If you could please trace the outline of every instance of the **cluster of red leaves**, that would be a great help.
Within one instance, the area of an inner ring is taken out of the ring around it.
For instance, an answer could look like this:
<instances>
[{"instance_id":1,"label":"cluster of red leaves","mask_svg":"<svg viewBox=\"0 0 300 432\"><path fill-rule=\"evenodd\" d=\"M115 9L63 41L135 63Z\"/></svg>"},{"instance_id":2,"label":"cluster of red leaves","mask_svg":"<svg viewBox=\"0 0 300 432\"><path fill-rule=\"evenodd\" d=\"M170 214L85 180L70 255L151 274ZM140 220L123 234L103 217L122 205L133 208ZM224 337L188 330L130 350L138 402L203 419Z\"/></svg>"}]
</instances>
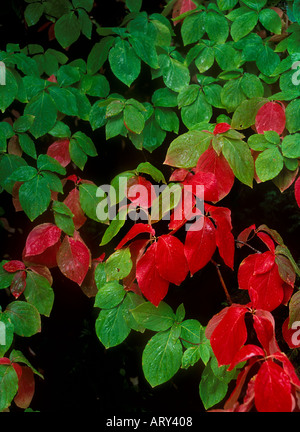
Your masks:
<instances>
[{"instance_id":1,"label":"cluster of red leaves","mask_svg":"<svg viewBox=\"0 0 300 432\"><path fill-rule=\"evenodd\" d=\"M209 321L206 330L206 337L210 339L211 346L218 361L219 366L227 365L229 371L241 362L247 362L237 378L236 386L224 407L224 411L250 411L254 406L257 411L264 412L284 412L299 411L300 381L297 376L292 365L286 356L280 349L275 336L275 321L271 312L282 304L287 304L293 292L295 277L294 269L286 257L276 253L274 238L259 229L255 230L255 226L251 226L242 232L239 238L246 240L252 231L262 240L269 250L263 253L254 253L243 260L238 270L238 281L240 289L247 290L251 301L247 305L233 304L223 309ZM293 330L288 328L288 317L282 329L282 335L290 347L297 348L300 344L291 346ZM253 330L258 343L252 343ZM243 400L238 402L242 394Z\"/></svg>"},{"instance_id":2,"label":"cluster of red leaves","mask_svg":"<svg viewBox=\"0 0 300 432\"><path fill-rule=\"evenodd\" d=\"M16 372L18 377L18 391L14 398L14 403L20 408L24 409L28 408L32 400L35 390L35 383L34 376L33 372L31 368L25 365L21 365L12 361L8 358L4 357L0 359L0 365L12 365Z\"/></svg>"}]
</instances>

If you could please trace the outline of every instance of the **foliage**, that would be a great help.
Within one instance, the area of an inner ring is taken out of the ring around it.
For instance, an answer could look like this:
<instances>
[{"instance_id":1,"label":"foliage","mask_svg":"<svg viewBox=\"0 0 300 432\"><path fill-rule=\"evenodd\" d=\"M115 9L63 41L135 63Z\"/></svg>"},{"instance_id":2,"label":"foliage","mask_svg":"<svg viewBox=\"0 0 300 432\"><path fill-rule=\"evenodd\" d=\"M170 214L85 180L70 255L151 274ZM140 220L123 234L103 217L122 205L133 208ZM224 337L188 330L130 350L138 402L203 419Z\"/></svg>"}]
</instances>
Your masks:
<instances>
[{"instance_id":1,"label":"foliage","mask_svg":"<svg viewBox=\"0 0 300 432\"><path fill-rule=\"evenodd\" d=\"M226 399L220 411L299 411L300 381L290 357L300 346L297 329L300 324L299 292L296 284L300 271L287 243L276 230L254 221L234 238L231 209L221 205L237 181L250 189L256 183L272 182L282 192L293 189L294 198L300 208L300 180L299 176L300 140L298 62L300 58L300 1L289 1L284 9L273 5L280 2L224 0L213 1L169 0L162 11L149 14L142 10L142 0L125 0L123 22L117 27L102 27L92 17L94 2L90 0L39 1L25 0L24 13L26 26L37 30L41 20L46 20L50 38L58 43L58 49L45 49L39 44L18 45L10 43L0 51L0 60L5 67L6 83L0 86L0 108L3 116L0 125L0 185L4 199L12 200L16 212L23 211L32 225L20 255L2 260L0 268L0 289L6 290L9 300L0 311L0 411L8 410L12 403L21 408L28 409L34 393L34 375L42 376L15 347L20 337L28 338L42 330L42 317L51 317L54 294L51 270L57 267L66 278L79 285L92 301L97 312L94 332L107 349L121 344L131 332L154 332L144 349L141 361L145 378L153 388L171 379L181 369L202 366L199 394L206 411ZM150 154L160 147L164 149L165 159L142 163L116 175L110 182L117 192L117 213L114 218L99 217L99 210L109 207L110 191L101 191L84 170L90 158L101 158L106 144L116 136L137 150ZM184 306L184 290L180 286L192 276L211 263L216 269L227 300L206 324L190 317ZM86 58L68 59L68 48L82 38L94 43ZM82 229L90 220L104 233L97 254L90 238L81 236ZM221 273L222 265L236 276L239 289L234 301ZM139 78L145 68L155 89L144 98L139 90ZM173 309L165 300L176 285L182 298ZM104 128L107 143L94 143L93 132ZM148 191L147 197L122 187L121 178L125 178L128 185ZM277 310L282 312L281 342L278 341ZM130 214L140 208L141 221L130 222ZM202 184L204 188L203 212L197 206ZM187 213L181 205L186 200L192 205ZM241 258L246 246L252 253ZM118 243L116 238L125 229L125 234ZM230 382L235 384L228 394Z\"/></svg>"}]
</instances>

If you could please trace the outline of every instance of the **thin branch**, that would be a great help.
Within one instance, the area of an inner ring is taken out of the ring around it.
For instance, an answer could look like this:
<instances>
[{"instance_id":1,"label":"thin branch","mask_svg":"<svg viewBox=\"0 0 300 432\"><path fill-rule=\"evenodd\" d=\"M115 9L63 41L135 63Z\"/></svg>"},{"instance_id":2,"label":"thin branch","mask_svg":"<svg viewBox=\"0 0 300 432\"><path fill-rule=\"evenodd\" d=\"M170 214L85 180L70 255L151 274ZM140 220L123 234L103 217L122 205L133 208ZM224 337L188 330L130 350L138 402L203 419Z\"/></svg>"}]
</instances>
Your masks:
<instances>
[{"instance_id":1,"label":"thin branch","mask_svg":"<svg viewBox=\"0 0 300 432\"><path fill-rule=\"evenodd\" d=\"M236 239L236 241L235 239L236 243L239 243L249 247L251 249L257 253L261 254L262 252L256 249L250 245L246 242L239 240Z\"/></svg>"},{"instance_id":2,"label":"thin branch","mask_svg":"<svg viewBox=\"0 0 300 432\"><path fill-rule=\"evenodd\" d=\"M212 264L215 266L218 273L219 278L222 286L224 290L227 300L227 301L231 306L233 302L232 301L228 291L224 280L221 273L220 268L219 270L220 265L213 260L211 260Z\"/></svg>"}]
</instances>

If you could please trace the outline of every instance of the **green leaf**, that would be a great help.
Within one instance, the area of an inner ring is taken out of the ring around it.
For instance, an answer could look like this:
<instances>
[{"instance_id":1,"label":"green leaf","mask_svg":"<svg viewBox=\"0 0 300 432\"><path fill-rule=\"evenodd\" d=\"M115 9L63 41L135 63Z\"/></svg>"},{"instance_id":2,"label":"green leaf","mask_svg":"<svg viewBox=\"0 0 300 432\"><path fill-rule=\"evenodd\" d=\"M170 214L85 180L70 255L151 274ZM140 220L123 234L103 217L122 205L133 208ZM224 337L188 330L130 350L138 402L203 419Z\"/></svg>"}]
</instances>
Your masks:
<instances>
[{"instance_id":1,"label":"green leaf","mask_svg":"<svg viewBox=\"0 0 300 432\"><path fill-rule=\"evenodd\" d=\"M57 121L54 127L49 132L49 134L55 137L60 138L70 138L71 134L71 132L69 126L61 121Z\"/></svg>"},{"instance_id":2,"label":"green leaf","mask_svg":"<svg viewBox=\"0 0 300 432\"><path fill-rule=\"evenodd\" d=\"M14 274L12 273L7 272L4 268L3 270L3 265L10 261L2 260L0 264L0 289L4 289L9 287L10 286L14 276Z\"/></svg>"},{"instance_id":3,"label":"green leaf","mask_svg":"<svg viewBox=\"0 0 300 432\"><path fill-rule=\"evenodd\" d=\"M14 123L13 127L15 132L22 133L22 132L26 132L32 125L34 121L34 116L30 115L22 115L24 116L20 116Z\"/></svg>"},{"instance_id":4,"label":"green leaf","mask_svg":"<svg viewBox=\"0 0 300 432\"><path fill-rule=\"evenodd\" d=\"M102 38L100 42L96 43L91 50L89 55L87 59L87 72L90 74L94 74L99 71L105 62L107 60L109 51L112 46L114 42L115 38L111 36L107 36L107 37Z\"/></svg>"},{"instance_id":5,"label":"green leaf","mask_svg":"<svg viewBox=\"0 0 300 432\"><path fill-rule=\"evenodd\" d=\"M206 366L202 374L200 383L199 387L199 391L202 402L206 410L210 408L215 405L222 400L223 400L227 393L228 387L228 383L222 380L213 373L211 366L211 361Z\"/></svg>"},{"instance_id":6,"label":"green leaf","mask_svg":"<svg viewBox=\"0 0 300 432\"><path fill-rule=\"evenodd\" d=\"M92 107L89 114L89 121L91 125L93 131L105 125L107 120L106 119L106 107L101 105L101 101L97 101Z\"/></svg>"},{"instance_id":7,"label":"green leaf","mask_svg":"<svg viewBox=\"0 0 300 432\"><path fill-rule=\"evenodd\" d=\"M44 91L34 96L26 106L24 110L24 114L34 116L34 120L33 124L29 129L31 133L35 138L39 138L49 132L54 126L56 122L57 114L57 109L55 104L53 100L49 94Z\"/></svg>"},{"instance_id":8,"label":"green leaf","mask_svg":"<svg viewBox=\"0 0 300 432\"><path fill-rule=\"evenodd\" d=\"M289 135L285 136L282 141L282 151L283 155L289 158L299 158L300 156L300 133L295 133L297 134Z\"/></svg>"},{"instance_id":9,"label":"green leaf","mask_svg":"<svg viewBox=\"0 0 300 432\"><path fill-rule=\"evenodd\" d=\"M29 337L41 331L41 320L40 315L37 309L32 305L24 301L15 301L10 303L9 303L4 313L10 320L14 327L14 331L17 335L25 337Z\"/></svg>"},{"instance_id":10,"label":"green leaf","mask_svg":"<svg viewBox=\"0 0 300 432\"><path fill-rule=\"evenodd\" d=\"M246 129L250 127L255 124L256 115L258 111L269 99L263 98L251 98L253 99L243 101L237 108L234 113L232 118L231 127L234 129Z\"/></svg>"},{"instance_id":11,"label":"green leaf","mask_svg":"<svg viewBox=\"0 0 300 432\"><path fill-rule=\"evenodd\" d=\"M107 284L106 283L106 278L107 278L105 270L105 263L103 262L99 262L96 267L94 276L96 285L99 290L103 285Z\"/></svg>"},{"instance_id":12,"label":"green leaf","mask_svg":"<svg viewBox=\"0 0 300 432\"><path fill-rule=\"evenodd\" d=\"M243 3L250 8L254 9L254 10L258 11L264 7L266 5L267 1L268 0L243 0Z\"/></svg>"},{"instance_id":13,"label":"green leaf","mask_svg":"<svg viewBox=\"0 0 300 432\"><path fill-rule=\"evenodd\" d=\"M231 35L234 41L236 42L238 41L250 33L250 32L256 25L258 20L258 16L256 12L252 11L249 11L239 16L233 23L231 27Z\"/></svg>"},{"instance_id":14,"label":"green leaf","mask_svg":"<svg viewBox=\"0 0 300 432\"><path fill-rule=\"evenodd\" d=\"M75 95L69 89L56 87L55 88L54 86L49 88L49 93L53 100L55 104L58 111L62 113L67 115L74 116L78 115L78 110L77 101Z\"/></svg>"},{"instance_id":15,"label":"green leaf","mask_svg":"<svg viewBox=\"0 0 300 432\"><path fill-rule=\"evenodd\" d=\"M80 204L82 209L86 215L87 216L93 220L99 222L99 220L96 213L97 213L97 207L100 201L104 200L103 199L102 197L98 197L97 194L98 187L97 186L93 184L84 183L79 185L79 192Z\"/></svg>"},{"instance_id":16,"label":"green leaf","mask_svg":"<svg viewBox=\"0 0 300 432\"><path fill-rule=\"evenodd\" d=\"M81 81L80 85L83 92L91 96L99 97L104 98L108 96L110 89L109 84L106 77L103 75L100 74L92 76L90 75L85 75Z\"/></svg>"},{"instance_id":17,"label":"green leaf","mask_svg":"<svg viewBox=\"0 0 300 432\"><path fill-rule=\"evenodd\" d=\"M70 12L61 16L56 22L55 25L54 30L56 38L60 45L64 48L71 46L75 42L76 42L80 35L80 24L74 12Z\"/></svg>"},{"instance_id":18,"label":"green leaf","mask_svg":"<svg viewBox=\"0 0 300 432\"><path fill-rule=\"evenodd\" d=\"M200 41L205 32L205 20L206 14L202 12L199 12L186 17L182 23L181 32L182 37L184 45L186 45Z\"/></svg>"},{"instance_id":19,"label":"green leaf","mask_svg":"<svg viewBox=\"0 0 300 432\"><path fill-rule=\"evenodd\" d=\"M155 167L150 163L148 162L143 162L145 163L140 163L136 169L137 174L138 173L142 173L150 175L154 181L155 181L158 183L163 182L161 183L166 183L166 181L162 172Z\"/></svg>"},{"instance_id":20,"label":"green leaf","mask_svg":"<svg viewBox=\"0 0 300 432\"><path fill-rule=\"evenodd\" d=\"M167 88L160 88L162 89L158 89L153 93L152 98L152 102L155 107L176 107L177 105L177 93Z\"/></svg>"},{"instance_id":21,"label":"green leaf","mask_svg":"<svg viewBox=\"0 0 300 432\"><path fill-rule=\"evenodd\" d=\"M73 215L71 211L70 210L71 215L67 213L67 208L69 211L69 208L63 203L57 202L59 201L54 201L53 203L54 219L56 226L66 233L67 235L72 236L74 235L75 225L74 227ZM62 212L60 207L61 205L65 206L65 213Z\"/></svg>"},{"instance_id":22,"label":"green leaf","mask_svg":"<svg viewBox=\"0 0 300 432\"><path fill-rule=\"evenodd\" d=\"M46 154L42 154L38 157L37 162L37 168L40 170L49 171L63 175L67 174L66 173L66 169L55 159Z\"/></svg>"},{"instance_id":23,"label":"green leaf","mask_svg":"<svg viewBox=\"0 0 300 432\"><path fill-rule=\"evenodd\" d=\"M51 193L48 185L47 180L40 175L38 175L30 180L22 184L19 190L19 197L22 208L31 221L35 220L37 217L46 211L50 203L51 199Z\"/></svg>"},{"instance_id":24,"label":"green leaf","mask_svg":"<svg viewBox=\"0 0 300 432\"><path fill-rule=\"evenodd\" d=\"M178 92L190 83L190 76L189 69L184 64L177 60L165 54L161 54L158 58L159 63L162 73L164 82L167 87L173 91Z\"/></svg>"},{"instance_id":25,"label":"green leaf","mask_svg":"<svg viewBox=\"0 0 300 432\"><path fill-rule=\"evenodd\" d=\"M7 68L6 67L5 76L5 85L0 85L0 109L3 114L8 107L9 107L16 97L18 92L18 85L16 80L12 72Z\"/></svg>"},{"instance_id":26,"label":"green leaf","mask_svg":"<svg viewBox=\"0 0 300 432\"><path fill-rule=\"evenodd\" d=\"M211 68L214 63L215 58L214 55L214 49L210 47L203 47L205 48L201 50L200 55L198 55L195 61L195 64L200 73L202 73L206 71Z\"/></svg>"},{"instance_id":27,"label":"green leaf","mask_svg":"<svg viewBox=\"0 0 300 432\"><path fill-rule=\"evenodd\" d=\"M14 363L22 363L26 365L37 375L41 378L44 379L43 375L36 370L27 359L21 351L13 349L10 354L9 357L10 361Z\"/></svg>"},{"instance_id":28,"label":"green leaf","mask_svg":"<svg viewBox=\"0 0 300 432\"><path fill-rule=\"evenodd\" d=\"M243 183L251 187L253 182L254 172L254 164L251 152L247 144L241 140L231 139L224 137L221 138L223 144L222 151L224 156L228 162L235 176Z\"/></svg>"},{"instance_id":29,"label":"green leaf","mask_svg":"<svg viewBox=\"0 0 300 432\"><path fill-rule=\"evenodd\" d=\"M1 387L0 396L0 412L2 412L9 407L18 390L18 377L16 372L14 368L11 364L0 365L0 389Z\"/></svg>"},{"instance_id":30,"label":"green leaf","mask_svg":"<svg viewBox=\"0 0 300 432\"><path fill-rule=\"evenodd\" d=\"M115 44L109 51L109 61L112 71L117 78L129 87L130 87L133 82L139 76L141 68L141 60L137 56L134 50L127 41L117 37Z\"/></svg>"},{"instance_id":31,"label":"green leaf","mask_svg":"<svg viewBox=\"0 0 300 432\"><path fill-rule=\"evenodd\" d=\"M212 116L212 109L211 105L207 102L203 92L198 92L198 96L194 102L188 106L184 106L181 111L181 115L183 123L188 129L192 129L198 124L204 122L209 122Z\"/></svg>"},{"instance_id":32,"label":"green leaf","mask_svg":"<svg viewBox=\"0 0 300 432\"><path fill-rule=\"evenodd\" d=\"M248 140L248 146L252 149L256 151L263 151L271 147L270 143L263 134L254 134L250 136Z\"/></svg>"},{"instance_id":33,"label":"green leaf","mask_svg":"<svg viewBox=\"0 0 300 432\"><path fill-rule=\"evenodd\" d=\"M169 305L162 301L157 308L152 303L148 302L142 304L138 306L138 307L131 311L133 316L137 323L141 325L145 328L154 331L163 331L169 329L174 324L175 320L175 315L173 311Z\"/></svg>"},{"instance_id":34,"label":"green leaf","mask_svg":"<svg viewBox=\"0 0 300 432\"><path fill-rule=\"evenodd\" d=\"M26 161L22 158L16 155L10 154L3 154L0 161L0 186L4 188L8 193L12 193L13 188L15 181L13 180L9 182L7 180L12 173L19 168L23 166L27 166L27 165Z\"/></svg>"},{"instance_id":35,"label":"green leaf","mask_svg":"<svg viewBox=\"0 0 300 432\"><path fill-rule=\"evenodd\" d=\"M57 75L57 81L60 86L69 86L79 81L81 76L79 71L76 67L69 65L64 65L59 68Z\"/></svg>"},{"instance_id":36,"label":"green leaf","mask_svg":"<svg viewBox=\"0 0 300 432\"><path fill-rule=\"evenodd\" d=\"M155 118L161 129L171 132L178 133L179 127L179 120L175 112L172 110L168 108L156 108L155 111Z\"/></svg>"},{"instance_id":37,"label":"green leaf","mask_svg":"<svg viewBox=\"0 0 300 432\"><path fill-rule=\"evenodd\" d=\"M62 183L60 179L57 174L54 173L49 171L42 171L41 174L42 176L46 181L50 190L56 192L63 193L63 190Z\"/></svg>"},{"instance_id":38,"label":"green leaf","mask_svg":"<svg viewBox=\"0 0 300 432\"><path fill-rule=\"evenodd\" d=\"M25 10L24 17L25 15L26 24L27 22L28 26L32 26L36 24L38 22L42 15L44 11L44 5L41 3L36 2L38 3L33 3L28 5Z\"/></svg>"},{"instance_id":39,"label":"green leaf","mask_svg":"<svg viewBox=\"0 0 300 432\"><path fill-rule=\"evenodd\" d=\"M0 313L0 342L1 340L0 347L0 356L4 358L4 356L11 346L14 339L14 327L7 316L3 313Z\"/></svg>"},{"instance_id":40,"label":"green leaf","mask_svg":"<svg viewBox=\"0 0 300 432\"><path fill-rule=\"evenodd\" d=\"M124 248L126 249L121 249L116 251L106 260L105 267L105 271L107 275L107 280L110 281L115 280L119 280L125 278L130 272L132 267L132 263L131 256L129 248Z\"/></svg>"},{"instance_id":41,"label":"green leaf","mask_svg":"<svg viewBox=\"0 0 300 432\"><path fill-rule=\"evenodd\" d=\"M103 309L110 309L115 307L119 305L123 299L126 293L123 286L118 283L119 282L115 280L106 283L101 286L95 298L95 302L94 306Z\"/></svg>"},{"instance_id":42,"label":"green leaf","mask_svg":"<svg viewBox=\"0 0 300 432\"><path fill-rule=\"evenodd\" d=\"M223 88L221 92L221 100L222 104L226 107L227 111L230 112L234 111L246 98L246 97L242 89L241 82L242 78L237 78L239 79L235 79L227 81Z\"/></svg>"},{"instance_id":43,"label":"green leaf","mask_svg":"<svg viewBox=\"0 0 300 432\"><path fill-rule=\"evenodd\" d=\"M89 156L94 157L98 155L96 148L94 144L90 138L84 133L80 131L79 131L72 135L71 142L75 140L78 145L80 146L81 150Z\"/></svg>"},{"instance_id":44,"label":"green leaf","mask_svg":"<svg viewBox=\"0 0 300 432\"><path fill-rule=\"evenodd\" d=\"M140 111L134 106L130 104L126 104L124 111L124 123L128 130L135 133L140 134L144 128L145 122L144 117Z\"/></svg>"},{"instance_id":45,"label":"green leaf","mask_svg":"<svg viewBox=\"0 0 300 432\"><path fill-rule=\"evenodd\" d=\"M190 131L186 133L181 135L174 140L172 142L167 152L166 159L164 163L168 165L174 166L180 168L190 168L195 167L197 163L199 158L204 151L208 149L210 143L212 138L211 134L205 132L199 131Z\"/></svg>"},{"instance_id":46,"label":"green leaf","mask_svg":"<svg viewBox=\"0 0 300 432\"><path fill-rule=\"evenodd\" d=\"M143 298L139 295L136 294L132 292L127 292L123 302L123 315L125 320L130 328L136 331L143 332L145 331L145 328L136 321L133 316L131 312L133 310L139 305L144 303L145 302Z\"/></svg>"},{"instance_id":47,"label":"green leaf","mask_svg":"<svg viewBox=\"0 0 300 432\"><path fill-rule=\"evenodd\" d=\"M234 7L238 2L238 0L217 0L217 3L220 10L226 10L233 9Z\"/></svg>"},{"instance_id":48,"label":"green leaf","mask_svg":"<svg viewBox=\"0 0 300 432\"><path fill-rule=\"evenodd\" d=\"M256 64L260 72L267 76L271 76L276 69L277 67L280 63L280 59L279 55L274 52L268 45L263 45L259 52L256 62Z\"/></svg>"},{"instance_id":49,"label":"green leaf","mask_svg":"<svg viewBox=\"0 0 300 432\"><path fill-rule=\"evenodd\" d=\"M201 357L200 348L199 346L193 346L184 351L182 358L182 363L181 367L184 369L187 369L195 364L199 361Z\"/></svg>"},{"instance_id":50,"label":"green leaf","mask_svg":"<svg viewBox=\"0 0 300 432\"><path fill-rule=\"evenodd\" d=\"M266 29L273 33L277 34L281 34L281 30L282 26L281 19L277 13L274 10L270 9L264 9L259 12L259 20Z\"/></svg>"},{"instance_id":51,"label":"green leaf","mask_svg":"<svg viewBox=\"0 0 300 432\"><path fill-rule=\"evenodd\" d=\"M172 338L172 330L166 330L168 331L158 333L151 338L144 349L142 357L142 365L145 377L152 387L159 385L167 381L173 377L179 369L181 365L182 351L182 346L178 338L175 342Z\"/></svg>"},{"instance_id":52,"label":"green leaf","mask_svg":"<svg viewBox=\"0 0 300 432\"><path fill-rule=\"evenodd\" d=\"M229 71L239 67L240 61L241 61L240 54L239 52L230 45L226 44L221 44L223 45L216 45L214 48L214 52L215 58L217 62L221 69L225 71L229 69Z\"/></svg>"},{"instance_id":53,"label":"green leaf","mask_svg":"<svg viewBox=\"0 0 300 432\"><path fill-rule=\"evenodd\" d=\"M186 87L179 92L177 99L178 107L179 109L183 107L183 106L187 106L193 103L196 99L199 93L200 89L198 85L194 84L193 84Z\"/></svg>"},{"instance_id":54,"label":"green leaf","mask_svg":"<svg viewBox=\"0 0 300 432\"><path fill-rule=\"evenodd\" d=\"M83 8L88 12L90 12L92 10L94 2L93 0L72 0L73 6L76 8Z\"/></svg>"},{"instance_id":55,"label":"green leaf","mask_svg":"<svg viewBox=\"0 0 300 432\"><path fill-rule=\"evenodd\" d=\"M112 309L105 310L101 310L95 324L96 332L97 336L103 345L108 348L118 345L124 341L129 334L131 330L127 323L127 322L124 316L125 314L123 303Z\"/></svg>"},{"instance_id":56,"label":"green leaf","mask_svg":"<svg viewBox=\"0 0 300 432\"><path fill-rule=\"evenodd\" d=\"M129 37L129 41L135 52L137 56L153 69L157 69L159 68L157 52L154 44L153 43L153 39L147 35L143 32L136 32L135 34Z\"/></svg>"},{"instance_id":57,"label":"green leaf","mask_svg":"<svg viewBox=\"0 0 300 432\"><path fill-rule=\"evenodd\" d=\"M156 117L152 115L150 119L146 122L144 129L141 135L143 139L142 143L142 147L151 152L160 146L163 142L166 136L166 132L162 130L155 118Z\"/></svg>"},{"instance_id":58,"label":"green leaf","mask_svg":"<svg viewBox=\"0 0 300 432\"><path fill-rule=\"evenodd\" d=\"M101 241L100 246L102 246L108 243L117 235L120 230L124 225L126 220L126 217L124 217L124 213L127 214L127 207L125 210L121 209L120 211L112 221L111 221L104 234Z\"/></svg>"},{"instance_id":59,"label":"green leaf","mask_svg":"<svg viewBox=\"0 0 300 432\"><path fill-rule=\"evenodd\" d=\"M222 44L226 41L229 34L229 28L228 23L225 17L224 16L214 12L209 12L206 14L205 25L205 29L210 40L214 42Z\"/></svg>"},{"instance_id":60,"label":"green leaf","mask_svg":"<svg viewBox=\"0 0 300 432\"><path fill-rule=\"evenodd\" d=\"M27 302L35 306L39 313L46 316L50 316L51 311L53 306L54 298L54 292L46 278L32 271L28 271L26 279L26 287L24 293Z\"/></svg>"},{"instance_id":61,"label":"green leaf","mask_svg":"<svg viewBox=\"0 0 300 432\"><path fill-rule=\"evenodd\" d=\"M8 184L13 181L16 182L16 181L23 182L31 180L33 178L37 175L37 171L34 167L28 166L21 166L21 167L15 170L6 180L4 184L4 185Z\"/></svg>"},{"instance_id":62,"label":"green leaf","mask_svg":"<svg viewBox=\"0 0 300 432\"><path fill-rule=\"evenodd\" d=\"M286 108L285 115L286 113L286 127L290 133L294 133L295 132L300 131L300 120L299 116L300 104L300 99L296 99L296 100L291 101Z\"/></svg>"},{"instance_id":63,"label":"green leaf","mask_svg":"<svg viewBox=\"0 0 300 432\"><path fill-rule=\"evenodd\" d=\"M257 158L255 162L255 166L257 175L262 182L272 179L278 175L282 169L284 164L283 162L283 158L280 152L277 147L267 149L260 153Z\"/></svg>"},{"instance_id":64,"label":"green leaf","mask_svg":"<svg viewBox=\"0 0 300 432\"><path fill-rule=\"evenodd\" d=\"M264 89L263 85L260 80L256 75L248 73L245 73L242 78L241 81L241 87L246 96L250 99L256 97L263 97L264 93Z\"/></svg>"},{"instance_id":65,"label":"green leaf","mask_svg":"<svg viewBox=\"0 0 300 432\"><path fill-rule=\"evenodd\" d=\"M142 0L126 0L126 5L130 11L131 12L139 12L141 8L142 4Z\"/></svg>"}]
</instances>

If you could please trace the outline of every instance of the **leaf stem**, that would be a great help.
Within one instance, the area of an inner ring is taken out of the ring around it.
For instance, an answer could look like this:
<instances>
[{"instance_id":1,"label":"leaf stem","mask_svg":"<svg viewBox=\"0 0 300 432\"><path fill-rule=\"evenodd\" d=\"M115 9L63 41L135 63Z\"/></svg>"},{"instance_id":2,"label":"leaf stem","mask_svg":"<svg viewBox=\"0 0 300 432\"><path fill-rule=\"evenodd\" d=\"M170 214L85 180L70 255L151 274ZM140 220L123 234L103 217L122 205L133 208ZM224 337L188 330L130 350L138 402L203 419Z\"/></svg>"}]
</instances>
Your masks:
<instances>
[{"instance_id":1,"label":"leaf stem","mask_svg":"<svg viewBox=\"0 0 300 432\"><path fill-rule=\"evenodd\" d=\"M231 306L233 302L232 301L228 291L224 280L221 273L220 268L219 270L220 265L213 260L211 260L212 263L216 268L220 281L225 293L227 301Z\"/></svg>"}]
</instances>

